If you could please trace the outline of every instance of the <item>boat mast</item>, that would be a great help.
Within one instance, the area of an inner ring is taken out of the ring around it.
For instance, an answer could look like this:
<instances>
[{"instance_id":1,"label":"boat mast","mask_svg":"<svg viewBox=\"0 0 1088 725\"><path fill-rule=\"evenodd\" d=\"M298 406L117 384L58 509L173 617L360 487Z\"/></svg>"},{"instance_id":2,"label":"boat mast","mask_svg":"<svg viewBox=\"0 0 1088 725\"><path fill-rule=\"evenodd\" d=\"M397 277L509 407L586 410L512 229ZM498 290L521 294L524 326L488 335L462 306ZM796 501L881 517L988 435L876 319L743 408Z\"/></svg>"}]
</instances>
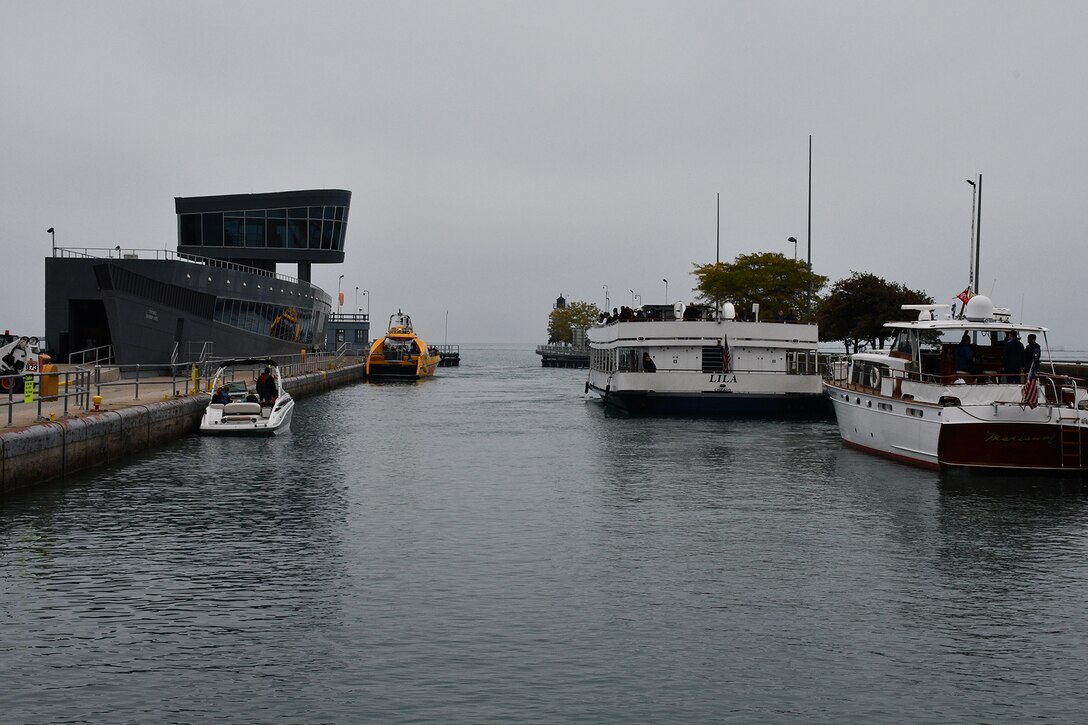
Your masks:
<instances>
[{"instance_id":1,"label":"boat mast","mask_svg":"<svg viewBox=\"0 0 1088 725\"><path fill-rule=\"evenodd\" d=\"M977 293L975 287L974 261L975 243L975 225L977 189L976 183L970 179L965 180L972 188L971 233L969 243L969 278L968 291Z\"/></svg>"}]
</instances>

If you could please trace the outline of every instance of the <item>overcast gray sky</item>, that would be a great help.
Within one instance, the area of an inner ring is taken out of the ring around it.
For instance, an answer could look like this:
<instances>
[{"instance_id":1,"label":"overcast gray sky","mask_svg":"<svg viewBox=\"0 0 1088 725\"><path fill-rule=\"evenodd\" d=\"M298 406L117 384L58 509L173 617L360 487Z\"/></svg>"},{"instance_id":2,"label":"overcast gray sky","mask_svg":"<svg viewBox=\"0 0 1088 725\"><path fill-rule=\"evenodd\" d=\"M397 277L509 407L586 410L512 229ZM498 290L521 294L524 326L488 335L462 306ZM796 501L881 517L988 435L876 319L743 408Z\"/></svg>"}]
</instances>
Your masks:
<instances>
[{"instance_id":1,"label":"overcast gray sky","mask_svg":"<svg viewBox=\"0 0 1088 725\"><path fill-rule=\"evenodd\" d=\"M950 302L967 283L971 213L970 179L983 174L981 289L1020 319L1050 326L1052 345L1088 350L1084 300L1088 135L1088 2L311 2L0 2L0 250L3 254L0 327L34 335L44 331L44 263L54 226L58 247L176 248L174 197L338 187L353 191L344 265L314 266L314 282L335 296L340 273L349 311L357 288L369 290L377 328L400 306L428 342L544 342L549 308L559 294L603 305L606 284L612 305L665 301L665 278L670 300L693 299L692 263L715 260L715 194L721 193L721 259L756 251L806 252L808 140L813 135L812 256L814 270L836 280L856 271L872 272Z\"/></svg>"}]
</instances>

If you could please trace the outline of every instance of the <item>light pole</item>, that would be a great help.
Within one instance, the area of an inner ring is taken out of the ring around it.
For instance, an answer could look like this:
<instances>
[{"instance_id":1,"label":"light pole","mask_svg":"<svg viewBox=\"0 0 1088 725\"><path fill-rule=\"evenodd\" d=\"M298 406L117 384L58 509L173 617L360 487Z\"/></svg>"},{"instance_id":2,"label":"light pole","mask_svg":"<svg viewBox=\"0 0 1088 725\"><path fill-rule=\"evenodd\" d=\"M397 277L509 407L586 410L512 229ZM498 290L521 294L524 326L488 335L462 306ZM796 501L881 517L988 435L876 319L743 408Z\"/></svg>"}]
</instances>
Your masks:
<instances>
[{"instance_id":1,"label":"light pole","mask_svg":"<svg viewBox=\"0 0 1088 725\"><path fill-rule=\"evenodd\" d=\"M636 306L635 305L635 294L633 290L634 289L629 289L630 294L631 292L632 298L632 307Z\"/></svg>"},{"instance_id":2,"label":"light pole","mask_svg":"<svg viewBox=\"0 0 1088 725\"><path fill-rule=\"evenodd\" d=\"M338 280L338 314L340 314L342 307L343 299L343 295L341 289L341 284L343 279L345 275L341 274Z\"/></svg>"},{"instance_id":3,"label":"light pole","mask_svg":"<svg viewBox=\"0 0 1088 725\"><path fill-rule=\"evenodd\" d=\"M665 298L664 302L667 306L668 302L668 280L666 279L661 280L664 282L665 288Z\"/></svg>"},{"instance_id":4,"label":"light pole","mask_svg":"<svg viewBox=\"0 0 1088 725\"><path fill-rule=\"evenodd\" d=\"M361 310L358 305L358 297L360 288L357 286L355 289L355 306L357 313L362 311Z\"/></svg>"},{"instance_id":5,"label":"light pole","mask_svg":"<svg viewBox=\"0 0 1088 725\"><path fill-rule=\"evenodd\" d=\"M52 236L52 253L55 258L55 253L56 249L55 242L55 231L53 227L51 227L46 231Z\"/></svg>"},{"instance_id":6,"label":"light pole","mask_svg":"<svg viewBox=\"0 0 1088 725\"><path fill-rule=\"evenodd\" d=\"M797 242L796 238L791 236L786 240L794 245L794 261L798 260L797 259L797 246L798 242Z\"/></svg>"},{"instance_id":7,"label":"light pole","mask_svg":"<svg viewBox=\"0 0 1088 725\"><path fill-rule=\"evenodd\" d=\"M608 312L610 306L608 289L607 285L602 285L602 289L604 290L605 298L605 312Z\"/></svg>"},{"instance_id":8,"label":"light pole","mask_svg":"<svg viewBox=\"0 0 1088 725\"><path fill-rule=\"evenodd\" d=\"M367 302L367 313L366 311L367 318L369 321L370 300L369 291L365 289L361 291L366 298Z\"/></svg>"}]
</instances>

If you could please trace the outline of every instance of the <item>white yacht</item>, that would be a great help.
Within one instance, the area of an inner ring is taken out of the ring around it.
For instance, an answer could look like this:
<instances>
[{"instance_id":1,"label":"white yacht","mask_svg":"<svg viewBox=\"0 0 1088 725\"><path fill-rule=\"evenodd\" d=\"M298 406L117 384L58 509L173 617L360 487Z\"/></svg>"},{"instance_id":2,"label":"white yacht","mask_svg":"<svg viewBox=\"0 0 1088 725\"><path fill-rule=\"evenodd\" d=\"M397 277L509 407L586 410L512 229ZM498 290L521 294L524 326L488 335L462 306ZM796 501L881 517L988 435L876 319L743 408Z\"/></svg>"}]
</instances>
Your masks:
<instances>
[{"instance_id":1,"label":"white yacht","mask_svg":"<svg viewBox=\"0 0 1088 725\"><path fill-rule=\"evenodd\" d=\"M272 358L246 358L223 361L215 374L210 389L211 398L200 423L200 433L208 435L272 435L289 431L294 402L291 396L283 387L278 364Z\"/></svg>"},{"instance_id":2,"label":"white yacht","mask_svg":"<svg viewBox=\"0 0 1088 725\"><path fill-rule=\"evenodd\" d=\"M590 363L586 392L595 391L606 404L631 413L713 414L751 416L819 416L831 414L822 389L817 348L818 334L817 325L792 321L738 321L733 304L726 304L720 312L711 306L677 303L673 305L645 305L629 319L599 324L589 329Z\"/></svg>"},{"instance_id":3,"label":"white yacht","mask_svg":"<svg viewBox=\"0 0 1088 725\"><path fill-rule=\"evenodd\" d=\"M902 308L918 312L917 321L885 323L895 334L889 349L855 353L824 386L833 403L843 442L857 449L923 467L1014 470L1081 471L1088 469L1084 448L1088 440L1088 391L1084 380L1055 374L1044 327L1010 322L1008 311L996 309L986 296L974 296L959 317L948 313L949 305L906 305ZM1024 355L1010 339L1011 333L1039 344L1038 355Z\"/></svg>"}]
</instances>

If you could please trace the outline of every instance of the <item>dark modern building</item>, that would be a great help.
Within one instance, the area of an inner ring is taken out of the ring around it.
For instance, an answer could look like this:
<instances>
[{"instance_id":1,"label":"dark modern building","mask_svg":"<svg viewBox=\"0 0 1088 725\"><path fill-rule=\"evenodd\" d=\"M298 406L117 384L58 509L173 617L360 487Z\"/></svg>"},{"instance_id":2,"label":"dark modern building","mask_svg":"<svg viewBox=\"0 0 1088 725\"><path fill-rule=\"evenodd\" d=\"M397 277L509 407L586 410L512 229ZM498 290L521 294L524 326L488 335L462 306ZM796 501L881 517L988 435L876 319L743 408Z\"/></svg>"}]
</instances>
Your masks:
<instances>
[{"instance_id":1,"label":"dark modern building","mask_svg":"<svg viewBox=\"0 0 1088 725\"><path fill-rule=\"evenodd\" d=\"M342 263L351 192L344 190L307 190L272 193L176 198L178 252L118 247L111 249L58 249L46 262L46 337L57 359L67 362L69 354L110 345L117 364L175 362L205 357L284 355L322 346L333 301L329 294L310 283L312 263ZM276 273L276 264L297 264L296 277Z\"/></svg>"}]
</instances>

